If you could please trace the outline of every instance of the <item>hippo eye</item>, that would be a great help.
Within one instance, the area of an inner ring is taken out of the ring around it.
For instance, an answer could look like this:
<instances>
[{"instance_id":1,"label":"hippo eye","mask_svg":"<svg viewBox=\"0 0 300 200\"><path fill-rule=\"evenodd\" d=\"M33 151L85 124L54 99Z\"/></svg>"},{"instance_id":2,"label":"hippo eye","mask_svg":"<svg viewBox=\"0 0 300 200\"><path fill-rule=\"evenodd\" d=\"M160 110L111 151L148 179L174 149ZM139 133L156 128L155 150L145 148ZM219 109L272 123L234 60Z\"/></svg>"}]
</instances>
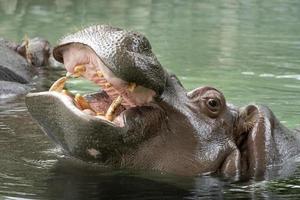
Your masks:
<instances>
[{"instance_id":1,"label":"hippo eye","mask_svg":"<svg viewBox=\"0 0 300 200\"><path fill-rule=\"evenodd\" d=\"M203 103L204 103L204 107L203 107L206 114L211 117L214 118L218 117L224 110L225 108L224 106L226 105L225 101L222 100L222 96L219 96L217 93L213 92L216 94L212 95L208 95L210 96L205 97Z\"/></svg>"},{"instance_id":2,"label":"hippo eye","mask_svg":"<svg viewBox=\"0 0 300 200\"><path fill-rule=\"evenodd\" d=\"M207 106L209 110L213 112L217 112L219 110L220 106L220 101L217 99L216 99L211 98L207 100L206 103Z\"/></svg>"},{"instance_id":3,"label":"hippo eye","mask_svg":"<svg viewBox=\"0 0 300 200\"><path fill-rule=\"evenodd\" d=\"M211 118L216 118L220 116L226 109L226 103L224 95L216 89L208 86L204 87L201 87L196 89L192 91L187 94L188 98L190 98L192 104L198 107L199 107L200 111L204 114Z\"/></svg>"}]
</instances>

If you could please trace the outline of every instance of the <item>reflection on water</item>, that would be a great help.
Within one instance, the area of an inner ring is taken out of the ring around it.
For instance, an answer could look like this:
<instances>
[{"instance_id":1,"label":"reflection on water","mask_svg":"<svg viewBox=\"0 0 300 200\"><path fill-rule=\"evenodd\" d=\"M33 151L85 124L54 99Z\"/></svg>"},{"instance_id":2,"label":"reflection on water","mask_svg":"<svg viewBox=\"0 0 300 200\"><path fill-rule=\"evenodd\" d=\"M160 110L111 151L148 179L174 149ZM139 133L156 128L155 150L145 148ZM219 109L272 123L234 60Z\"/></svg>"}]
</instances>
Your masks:
<instances>
[{"instance_id":1,"label":"reflection on water","mask_svg":"<svg viewBox=\"0 0 300 200\"><path fill-rule=\"evenodd\" d=\"M299 68L300 36L300 2L282 0L250 1L224 0L218 1L200 0L184 1L176 0L170 1L148 0L144 1L124 0L73 0L25 0L0 0L0 36L19 41L27 34L31 37L42 36L49 39L53 44L64 34L90 24L107 23L144 32L150 40L156 54L164 67L177 74L185 86L190 89L203 85L212 85L223 91L228 101L240 105L256 102L268 105L285 125L295 128L300 122L300 72ZM86 197L93 199L160 199L229 198L272 199L299 198L300 172L298 162L273 169L269 177L279 177L275 180L236 182L212 176L207 176L194 178L170 177L165 175L130 172L105 171L85 166L76 162L60 159L62 153L53 146L31 119L21 98L14 100L0 101L0 199L19 197L29 199L82 199ZM50 83L65 72L58 69L46 70L41 69L34 85L36 91L46 90ZM96 88L82 81L77 79L69 85L72 89L82 91Z\"/></svg>"}]
</instances>

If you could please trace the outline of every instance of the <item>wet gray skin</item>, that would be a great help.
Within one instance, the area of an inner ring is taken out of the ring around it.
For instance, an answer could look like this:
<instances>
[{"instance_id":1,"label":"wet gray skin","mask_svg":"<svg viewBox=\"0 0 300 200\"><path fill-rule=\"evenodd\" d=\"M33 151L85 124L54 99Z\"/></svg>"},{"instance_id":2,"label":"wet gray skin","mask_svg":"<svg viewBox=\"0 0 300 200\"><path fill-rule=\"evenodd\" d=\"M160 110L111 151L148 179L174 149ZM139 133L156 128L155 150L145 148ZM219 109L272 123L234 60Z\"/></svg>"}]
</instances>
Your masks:
<instances>
[{"instance_id":1,"label":"wet gray skin","mask_svg":"<svg viewBox=\"0 0 300 200\"><path fill-rule=\"evenodd\" d=\"M50 53L50 47L49 42L41 38L37 38L29 39L19 44L0 38L0 96L7 96L14 95L23 94L27 93L31 88L26 84L30 83L35 73L34 67L40 66L44 66L48 64Z\"/></svg>"},{"instance_id":2,"label":"wet gray skin","mask_svg":"<svg viewBox=\"0 0 300 200\"><path fill-rule=\"evenodd\" d=\"M72 72L73 68L80 63L90 67L87 72L91 74L97 69L106 69L106 79L113 82L126 101L117 112L115 119L111 122L100 117L89 115L76 107L71 97L58 92L44 92L27 94L26 103L29 111L47 135L69 155L87 161L99 163L109 167L155 170L163 172L187 176L209 173L219 173L232 177L238 177L244 175L251 177L263 177L269 165L278 164L286 161L299 153L299 144L296 133L281 125L271 111L266 106L251 105L241 108L228 105L222 93L213 87L203 87L187 92L177 78L164 70L152 52L149 42L144 36L138 33L108 26L93 26L61 39L61 43L54 50L54 57L65 64L68 71ZM86 99L90 102L93 108L105 111L115 97L110 90L105 88L100 92L86 95ZM132 82L136 83L141 92L127 93L125 85ZM100 83L94 75L86 75L86 77L96 83ZM154 95L140 101L142 94L148 95L153 91ZM93 66L97 63L106 67Z\"/></svg>"},{"instance_id":3,"label":"wet gray skin","mask_svg":"<svg viewBox=\"0 0 300 200\"><path fill-rule=\"evenodd\" d=\"M0 64L0 95L21 94L27 93L28 92L26 84L27 84L31 81L32 77L32 71L31 67L25 59L17 53L11 49L6 46L2 45L0 45L0 57L1 55Z\"/></svg>"},{"instance_id":4,"label":"wet gray skin","mask_svg":"<svg viewBox=\"0 0 300 200\"><path fill-rule=\"evenodd\" d=\"M36 38L28 39L28 41L22 41L24 42L20 45L22 46L26 46L25 56L29 63L33 66L39 67L43 66L47 66L49 64L49 60L51 51L51 47L49 42L46 39L38 37L34 37Z\"/></svg>"},{"instance_id":5,"label":"wet gray skin","mask_svg":"<svg viewBox=\"0 0 300 200\"><path fill-rule=\"evenodd\" d=\"M20 44L0 38L0 46L6 47L14 51L26 59L28 63L32 66L36 67L47 66L49 63L49 59L51 51L51 47L49 42L46 39L38 37L33 37L35 38L30 38L23 40Z\"/></svg>"}]
</instances>

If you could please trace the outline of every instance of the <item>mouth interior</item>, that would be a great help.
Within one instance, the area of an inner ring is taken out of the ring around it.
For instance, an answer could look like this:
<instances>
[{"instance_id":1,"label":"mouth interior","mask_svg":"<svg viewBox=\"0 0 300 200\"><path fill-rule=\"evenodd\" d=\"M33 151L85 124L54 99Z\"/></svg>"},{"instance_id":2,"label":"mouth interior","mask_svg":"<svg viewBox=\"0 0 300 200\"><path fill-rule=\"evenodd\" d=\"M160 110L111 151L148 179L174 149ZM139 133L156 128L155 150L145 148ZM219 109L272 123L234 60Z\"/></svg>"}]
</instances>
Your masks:
<instances>
[{"instance_id":1,"label":"mouth interior","mask_svg":"<svg viewBox=\"0 0 300 200\"><path fill-rule=\"evenodd\" d=\"M113 118L112 120L108 120L105 116L109 108L113 102L113 100L103 89L102 91L93 93L90 93L83 96L85 100L86 100L90 107L90 109L81 109L76 102L73 101L76 107L86 114L99 118L100 118L106 121L111 121L109 122L113 123L123 128L124 124L123 112L132 108L136 106L134 106L125 108L122 104L118 106L115 110L113 114Z\"/></svg>"},{"instance_id":2,"label":"mouth interior","mask_svg":"<svg viewBox=\"0 0 300 200\"><path fill-rule=\"evenodd\" d=\"M65 67L70 74L74 74L74 69L78 66L84 66L85 70L81 75L83 77L93 82L99 86L100 92L90 94L86 94L83 98L77 96L73 101L76 106L85 113L114 123L121 126L121 113L126 110L130 109L137 106L142 106L152 101L155 94L153 90L144 87L140 85L137 85L133 82L130 83L117 77L102 61L90 47L84 45L75 43L62 48L62 54ZM67 92L66 92L67 95L73 98L75 96ZM107 117L108 112L112 113L112 117Z\"/></svg>"}]
</instances>

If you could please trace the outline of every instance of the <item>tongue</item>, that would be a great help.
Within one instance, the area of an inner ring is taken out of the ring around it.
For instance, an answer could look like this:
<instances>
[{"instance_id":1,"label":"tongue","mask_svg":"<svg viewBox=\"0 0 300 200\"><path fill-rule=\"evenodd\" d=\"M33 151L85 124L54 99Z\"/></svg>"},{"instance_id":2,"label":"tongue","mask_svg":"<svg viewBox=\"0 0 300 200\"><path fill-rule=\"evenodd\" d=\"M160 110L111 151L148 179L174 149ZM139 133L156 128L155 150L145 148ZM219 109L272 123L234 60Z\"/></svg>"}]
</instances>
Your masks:
<instances>
[{"instance_id":1,"label":"tongue","mask_svg":"<svg viewBox=\"0 0 300 200\"><path fill-rule=\"evenodd\" d=\"M94 79L94 81L97 85L101 86L102 90L104 90L110 98L110 99L114 100L115 99L119 96L121 95L123 98L123 100L121 104L122 105L126 108L134 107L135 105L135 103L127 96L129 96L128 93L130 91L125 91L127 90L123 88L119 88L117 89L112 85L108 82L107 82L105 78L101 77L102 78L98 77L99 78Z\"/></svg>"},{"instance_id":2,"label":"tongue","mask_svg":"<svg viewBox=\"0 0 300 200\"><path fill-rule=\"evenodd\" d=\"M101 91L99 92L93 93L85 95L84 97L87 101L92 109L97 113L101 113L105 114L112 103L113 100L108 95L105 91ZM115 114L117 115L126 109L121 105L115 110Z\"/></svg>"}]
</instances>

